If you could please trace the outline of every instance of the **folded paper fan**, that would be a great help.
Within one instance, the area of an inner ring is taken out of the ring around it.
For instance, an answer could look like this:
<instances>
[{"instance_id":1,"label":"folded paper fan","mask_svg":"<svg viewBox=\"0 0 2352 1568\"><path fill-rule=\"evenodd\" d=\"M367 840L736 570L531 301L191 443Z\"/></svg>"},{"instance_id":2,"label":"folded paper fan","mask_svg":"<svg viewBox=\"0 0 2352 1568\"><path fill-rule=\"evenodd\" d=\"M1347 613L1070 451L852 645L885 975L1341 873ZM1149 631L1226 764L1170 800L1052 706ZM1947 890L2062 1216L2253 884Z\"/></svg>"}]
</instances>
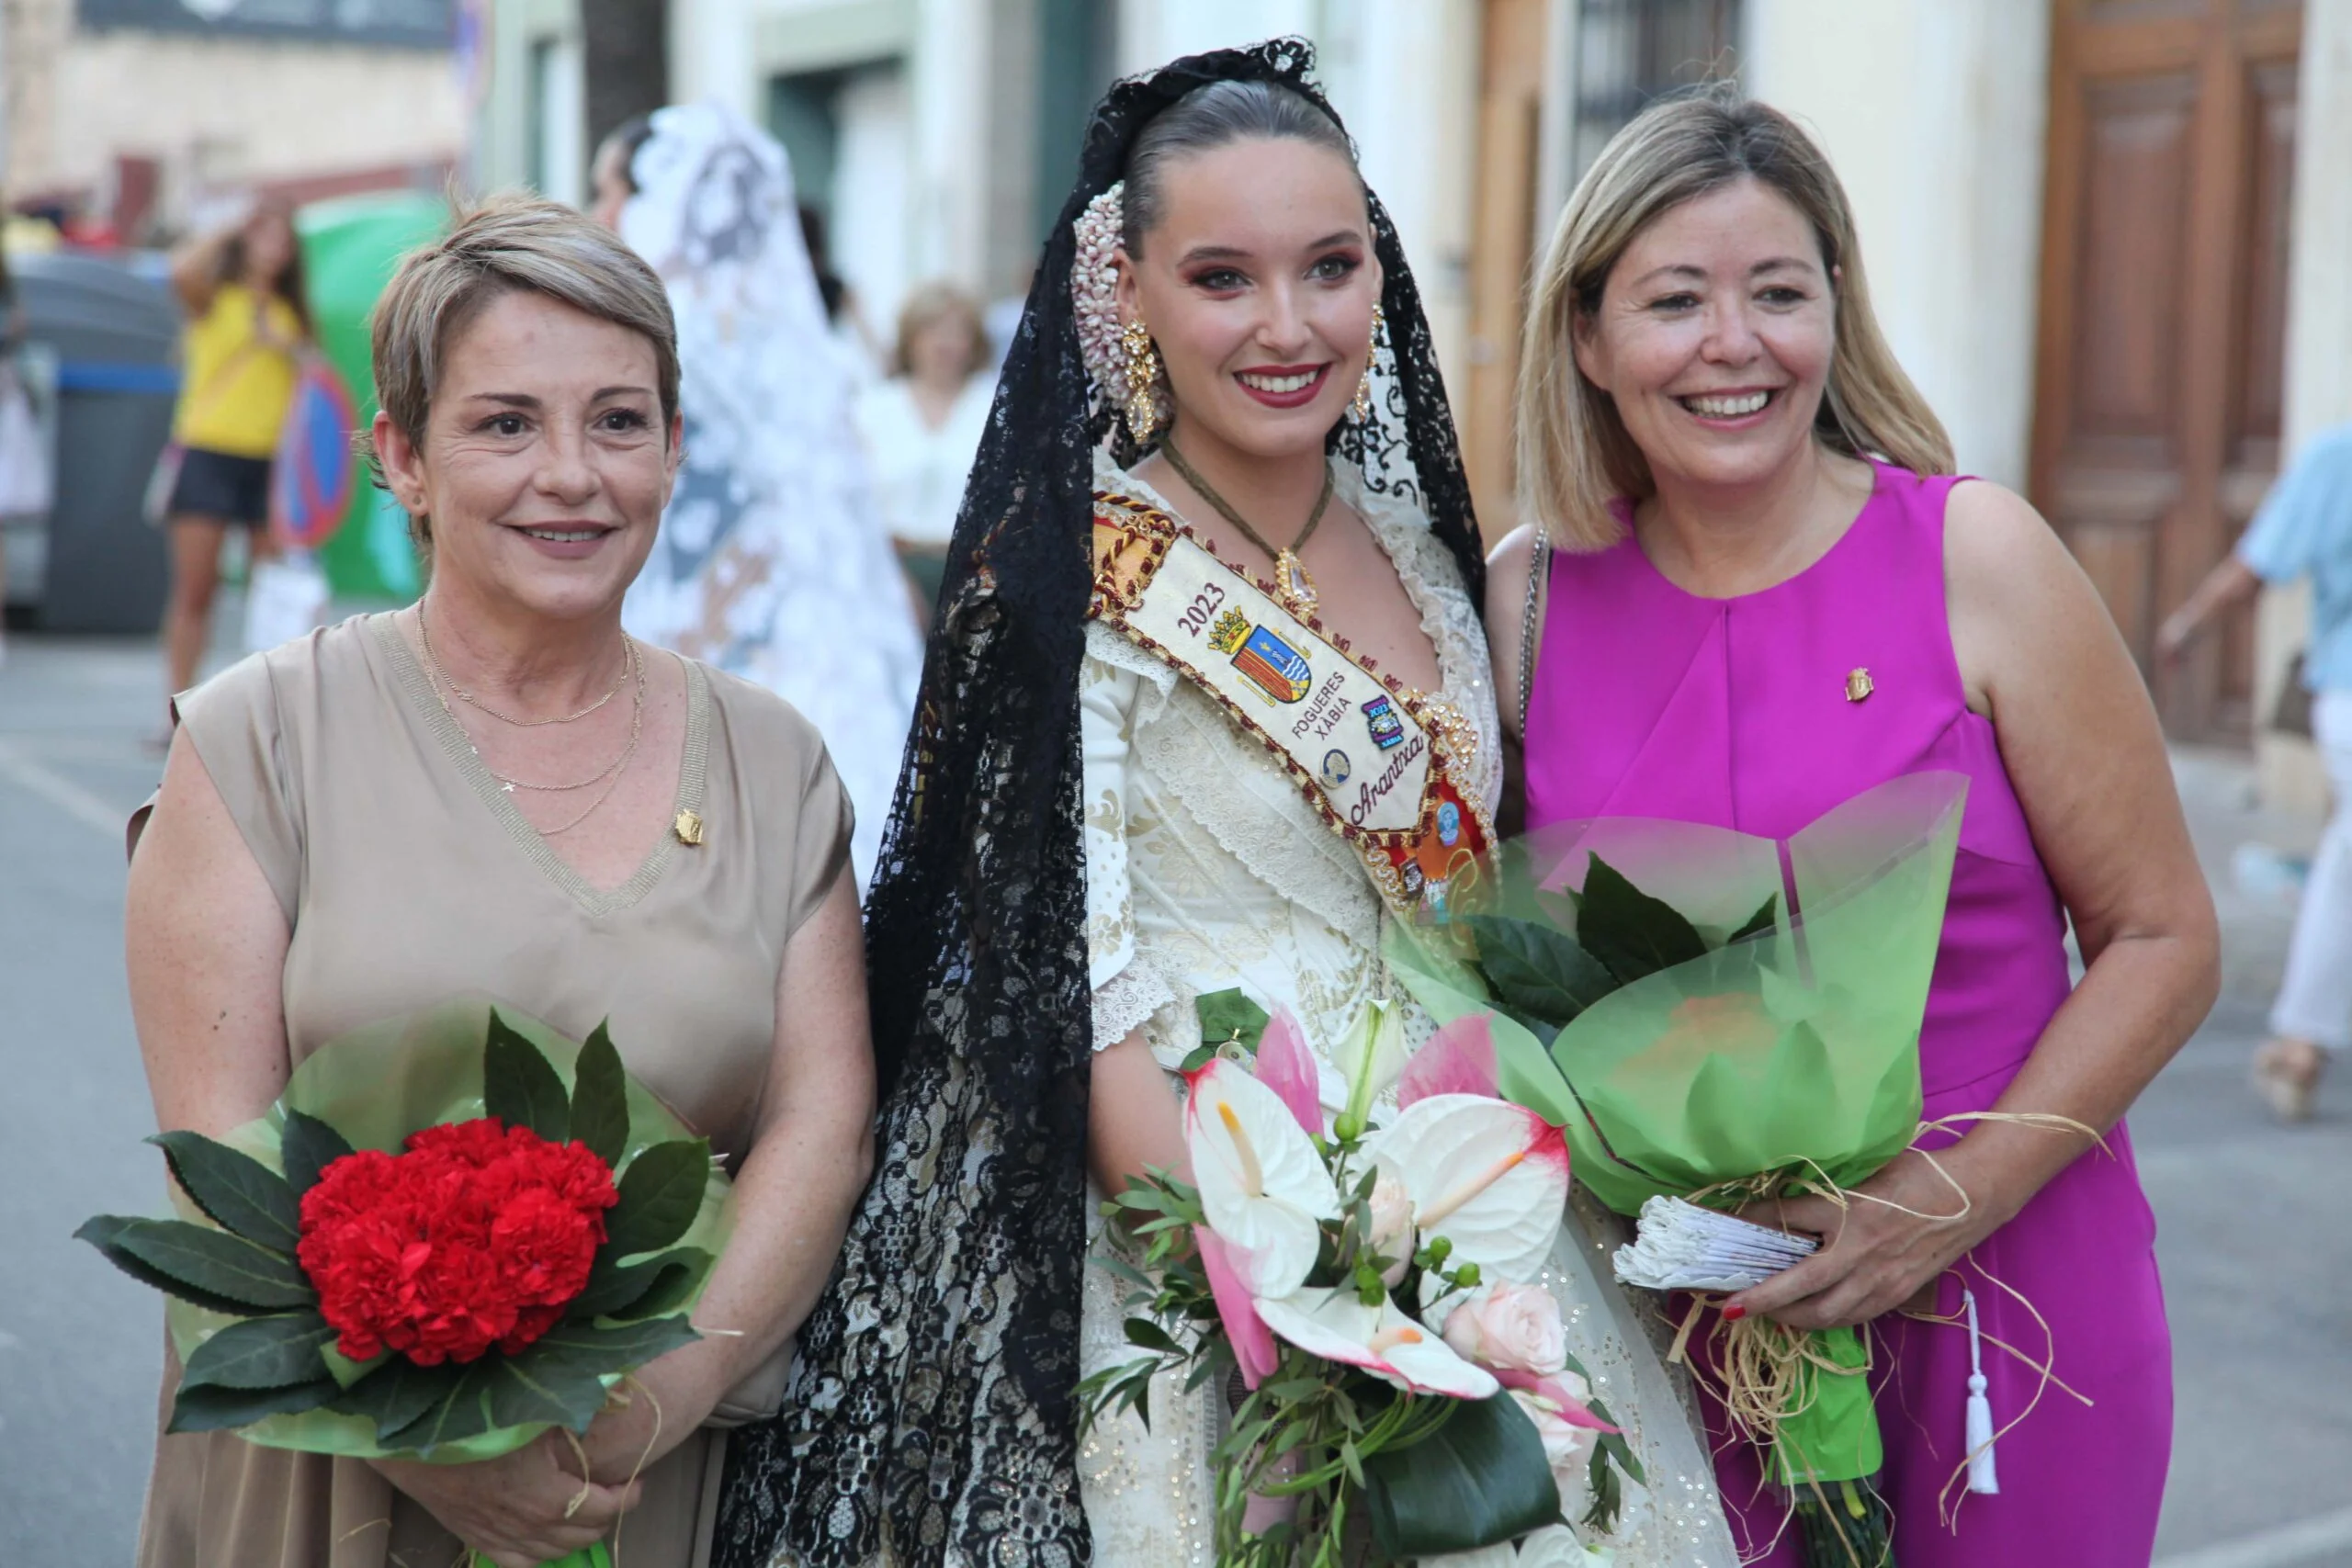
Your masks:
<instances>
[{"instance_id":1,"label":"folded paper fan","mask_svg":"<svg viewBox=\"0 0 2352 1568\"><path fill-rule=\"evenodd\" d=\"M1656 1196L1643 1203L1634 1242L1615 1253L1614 1269L1618 1281L1645 1289L1735 1292L1750 1288L1808 1257L1819 1247L1817 1241L1739 1219L1669 1196Z\"/></svg>"}]
</instances>

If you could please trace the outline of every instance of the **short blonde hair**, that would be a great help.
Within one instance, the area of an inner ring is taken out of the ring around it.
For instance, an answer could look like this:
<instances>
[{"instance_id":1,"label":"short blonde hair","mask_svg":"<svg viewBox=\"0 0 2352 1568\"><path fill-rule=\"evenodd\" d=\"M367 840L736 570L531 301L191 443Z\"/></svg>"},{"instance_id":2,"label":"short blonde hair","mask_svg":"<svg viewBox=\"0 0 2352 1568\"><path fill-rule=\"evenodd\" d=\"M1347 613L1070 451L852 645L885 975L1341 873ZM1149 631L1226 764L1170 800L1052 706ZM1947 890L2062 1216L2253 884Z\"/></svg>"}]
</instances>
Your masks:
<instances>
[{"instance_id":1,"label":"short blonde hair","mask_svg":"<svg viewBox=\"0 0 2352 1568\"><path fill-rule=\"evenodd\" d=\"M1952 448L1942 425L1896 361L1873 316L1850 205L1824 153L1787 115L1719 85L1654 105L1616 133L1577 186L1555 230L1532 290L1523 334L1517 399L1517 479L1521 504L1565 550L1608 548L1623 532L1609 506L1616 499L1643 500L1656 490L1649 466L1608 395L1583 377L1574 355L1574 331L1598 310L1606 279L1636 236L1669 209L1744 178L1753 178L1788 200L1813 225L1826 270L1835 273L1836 343L1815 436L1847 456L1879 457L1926 475L1954 472Z\"/></svg>"},{"instance_id":2,"label":"short blonde hair","mask_svg":"<svg viewBox=\"0 0 2352 1568\"><path fill-rule=\"evenodd\" d=\"M988 368L992 356L990 342L978 302L949 282L935 281L917 287L906 299L899 310L889 369L891 376L906 376L911 369L910 352L914 339L936 322L951 317L960 317L968 333L970 362L968 374L977 374Z\"/></svg>"},{"instance_id":3,"label":"short blonde hair","mask_svg":"<svg viewBox=\"0 0 2352 1568\"><path fill-rule=\"evenodd\" d=\"M413 444L423 445L433 397L451 343L489 304L511 292L533 291L645 335L654 346L663 437L666 442L678 408L680 370L675 325L665 288L650 266L606 228L568 207L526 194L498 195L457 214L447 234L403 255L371 314L372 369L379 407ZM431 556L430 520L413 517L412 532L421 554Z\"/></svg>"}]
</instances>

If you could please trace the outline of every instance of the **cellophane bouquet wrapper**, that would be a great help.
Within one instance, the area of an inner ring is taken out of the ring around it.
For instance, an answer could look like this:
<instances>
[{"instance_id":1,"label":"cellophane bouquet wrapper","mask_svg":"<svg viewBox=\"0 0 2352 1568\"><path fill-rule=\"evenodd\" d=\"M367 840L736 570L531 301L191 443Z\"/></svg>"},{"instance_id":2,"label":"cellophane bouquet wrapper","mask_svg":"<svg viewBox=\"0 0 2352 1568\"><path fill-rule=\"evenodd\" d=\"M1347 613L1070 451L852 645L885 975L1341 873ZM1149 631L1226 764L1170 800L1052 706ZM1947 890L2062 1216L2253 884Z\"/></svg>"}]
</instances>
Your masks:
<instances>
[{"instance_id":1,"label":"cellophane bouquet wrapper","mask_svg":"<svg viewBox=\"0 0 2352 1568\"><path fill-rule=\"evenodd\" d=\"M1501 1092L1563 1127L1577 1179L1614 1212L1632 1217L1655 1195L1690 1196L1769 1174L1846 1189L1862 1182L1913 1143L1922 1117L1919 1032L1940 938L1966 791L1963 775L1928 773L1904 776L1852 798L1785 841L1697 824L1618 817L1552 825L1506 844L1491 876L1435 924L1393 923L1385 947L1394 973L1440 1023L1481 1014L1490 1025ZM1650 957L1680 957L1634 979L1591 985L1592 998L1556 1030L1500 995L1489 978L1507 936L1572 996L1582 970L1526 935L1526 926L1544 927L1577 946L1595 857L1650 897L1679 912L1708 951L1694 956L1667 941ZM1862 1378L1816 1378L1804 1453L1778 1452L1776 1478L1787 1483L1876 1470L1878 1438ZM1829 1359L1851 1365L1863 1352L1849 1330L1823 1337Z\"/></svg>"}]
</instances>

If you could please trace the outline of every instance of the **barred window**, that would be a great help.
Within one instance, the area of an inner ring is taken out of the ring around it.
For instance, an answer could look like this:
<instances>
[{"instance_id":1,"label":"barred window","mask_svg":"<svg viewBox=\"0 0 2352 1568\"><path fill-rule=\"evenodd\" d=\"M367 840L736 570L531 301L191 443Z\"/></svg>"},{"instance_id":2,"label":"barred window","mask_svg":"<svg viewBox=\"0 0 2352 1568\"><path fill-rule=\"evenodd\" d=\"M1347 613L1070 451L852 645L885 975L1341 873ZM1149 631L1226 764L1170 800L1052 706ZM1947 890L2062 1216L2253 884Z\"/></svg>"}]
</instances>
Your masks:
<instances>
[{"instance_id":1,"label":"barred window","mask_svg":"<svg viewBox=\"0 0 2352 1568\"><path fill-rule=\"evenodd\" d=\"M1654 99L1680 86L1736 74L1741 0L1577 0L1576 93L1569 130L1569 181L1579 178L1611 136Z\"/></svg>"}]
</instances>

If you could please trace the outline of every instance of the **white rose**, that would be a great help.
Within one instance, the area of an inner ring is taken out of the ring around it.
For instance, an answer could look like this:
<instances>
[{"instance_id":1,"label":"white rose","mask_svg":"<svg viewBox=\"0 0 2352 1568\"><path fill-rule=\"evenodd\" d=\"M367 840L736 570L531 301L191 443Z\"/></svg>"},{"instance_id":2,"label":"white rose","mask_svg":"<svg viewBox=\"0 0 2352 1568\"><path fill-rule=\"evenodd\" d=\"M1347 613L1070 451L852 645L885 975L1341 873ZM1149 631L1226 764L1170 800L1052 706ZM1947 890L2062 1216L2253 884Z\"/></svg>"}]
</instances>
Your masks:
<instances>
[{"instance_id":1,"label":"white rose","mask_svg":"<svg viewBox=\"0 0 2352 1568\"><path fill-rule=\"evenodd\" d=\"M1571 1425L1561 1416L1562 1407L1545 1395L1529 1391L1512 1390L1510 1393L1532 1422L1543 1443L1548 1463L1564 1494L1580 1481L1597 1435L1590 1428ZM1571 1393L1578 1392L1572 1374L1560 1374Z\"/></svg>"},{"instance_id":2,"label":"white rose","mask_svg":"<svg viewBox=\"0 0 2352 1568\"><path fill-rule=\"evenodd\" d=\"M1410 1199L1403 1183L1384 1171L1379 1174L1369 1200L1373 1245L1379 1253L1396 1260L1382 1273L1383 1283L1392 1289L1401 1281L1409 1267L1415 1238Z\"/></svg>"},{"instance_id":3,"label":"white rose","mask_svg":"<svg viewBox=\"0 0 2352 1568\"><path fill-rule=\"evenodd\" d=\"M1464 1358L1497 1371L1521 1371L1544 1377L1562 1371L1566 1363L1565 1335L1556 1301L1541 1286L1503 1283L1482 1287L1447 1318L1442 1334L1447 1345Z\"/></svg>"}]
</instances>

